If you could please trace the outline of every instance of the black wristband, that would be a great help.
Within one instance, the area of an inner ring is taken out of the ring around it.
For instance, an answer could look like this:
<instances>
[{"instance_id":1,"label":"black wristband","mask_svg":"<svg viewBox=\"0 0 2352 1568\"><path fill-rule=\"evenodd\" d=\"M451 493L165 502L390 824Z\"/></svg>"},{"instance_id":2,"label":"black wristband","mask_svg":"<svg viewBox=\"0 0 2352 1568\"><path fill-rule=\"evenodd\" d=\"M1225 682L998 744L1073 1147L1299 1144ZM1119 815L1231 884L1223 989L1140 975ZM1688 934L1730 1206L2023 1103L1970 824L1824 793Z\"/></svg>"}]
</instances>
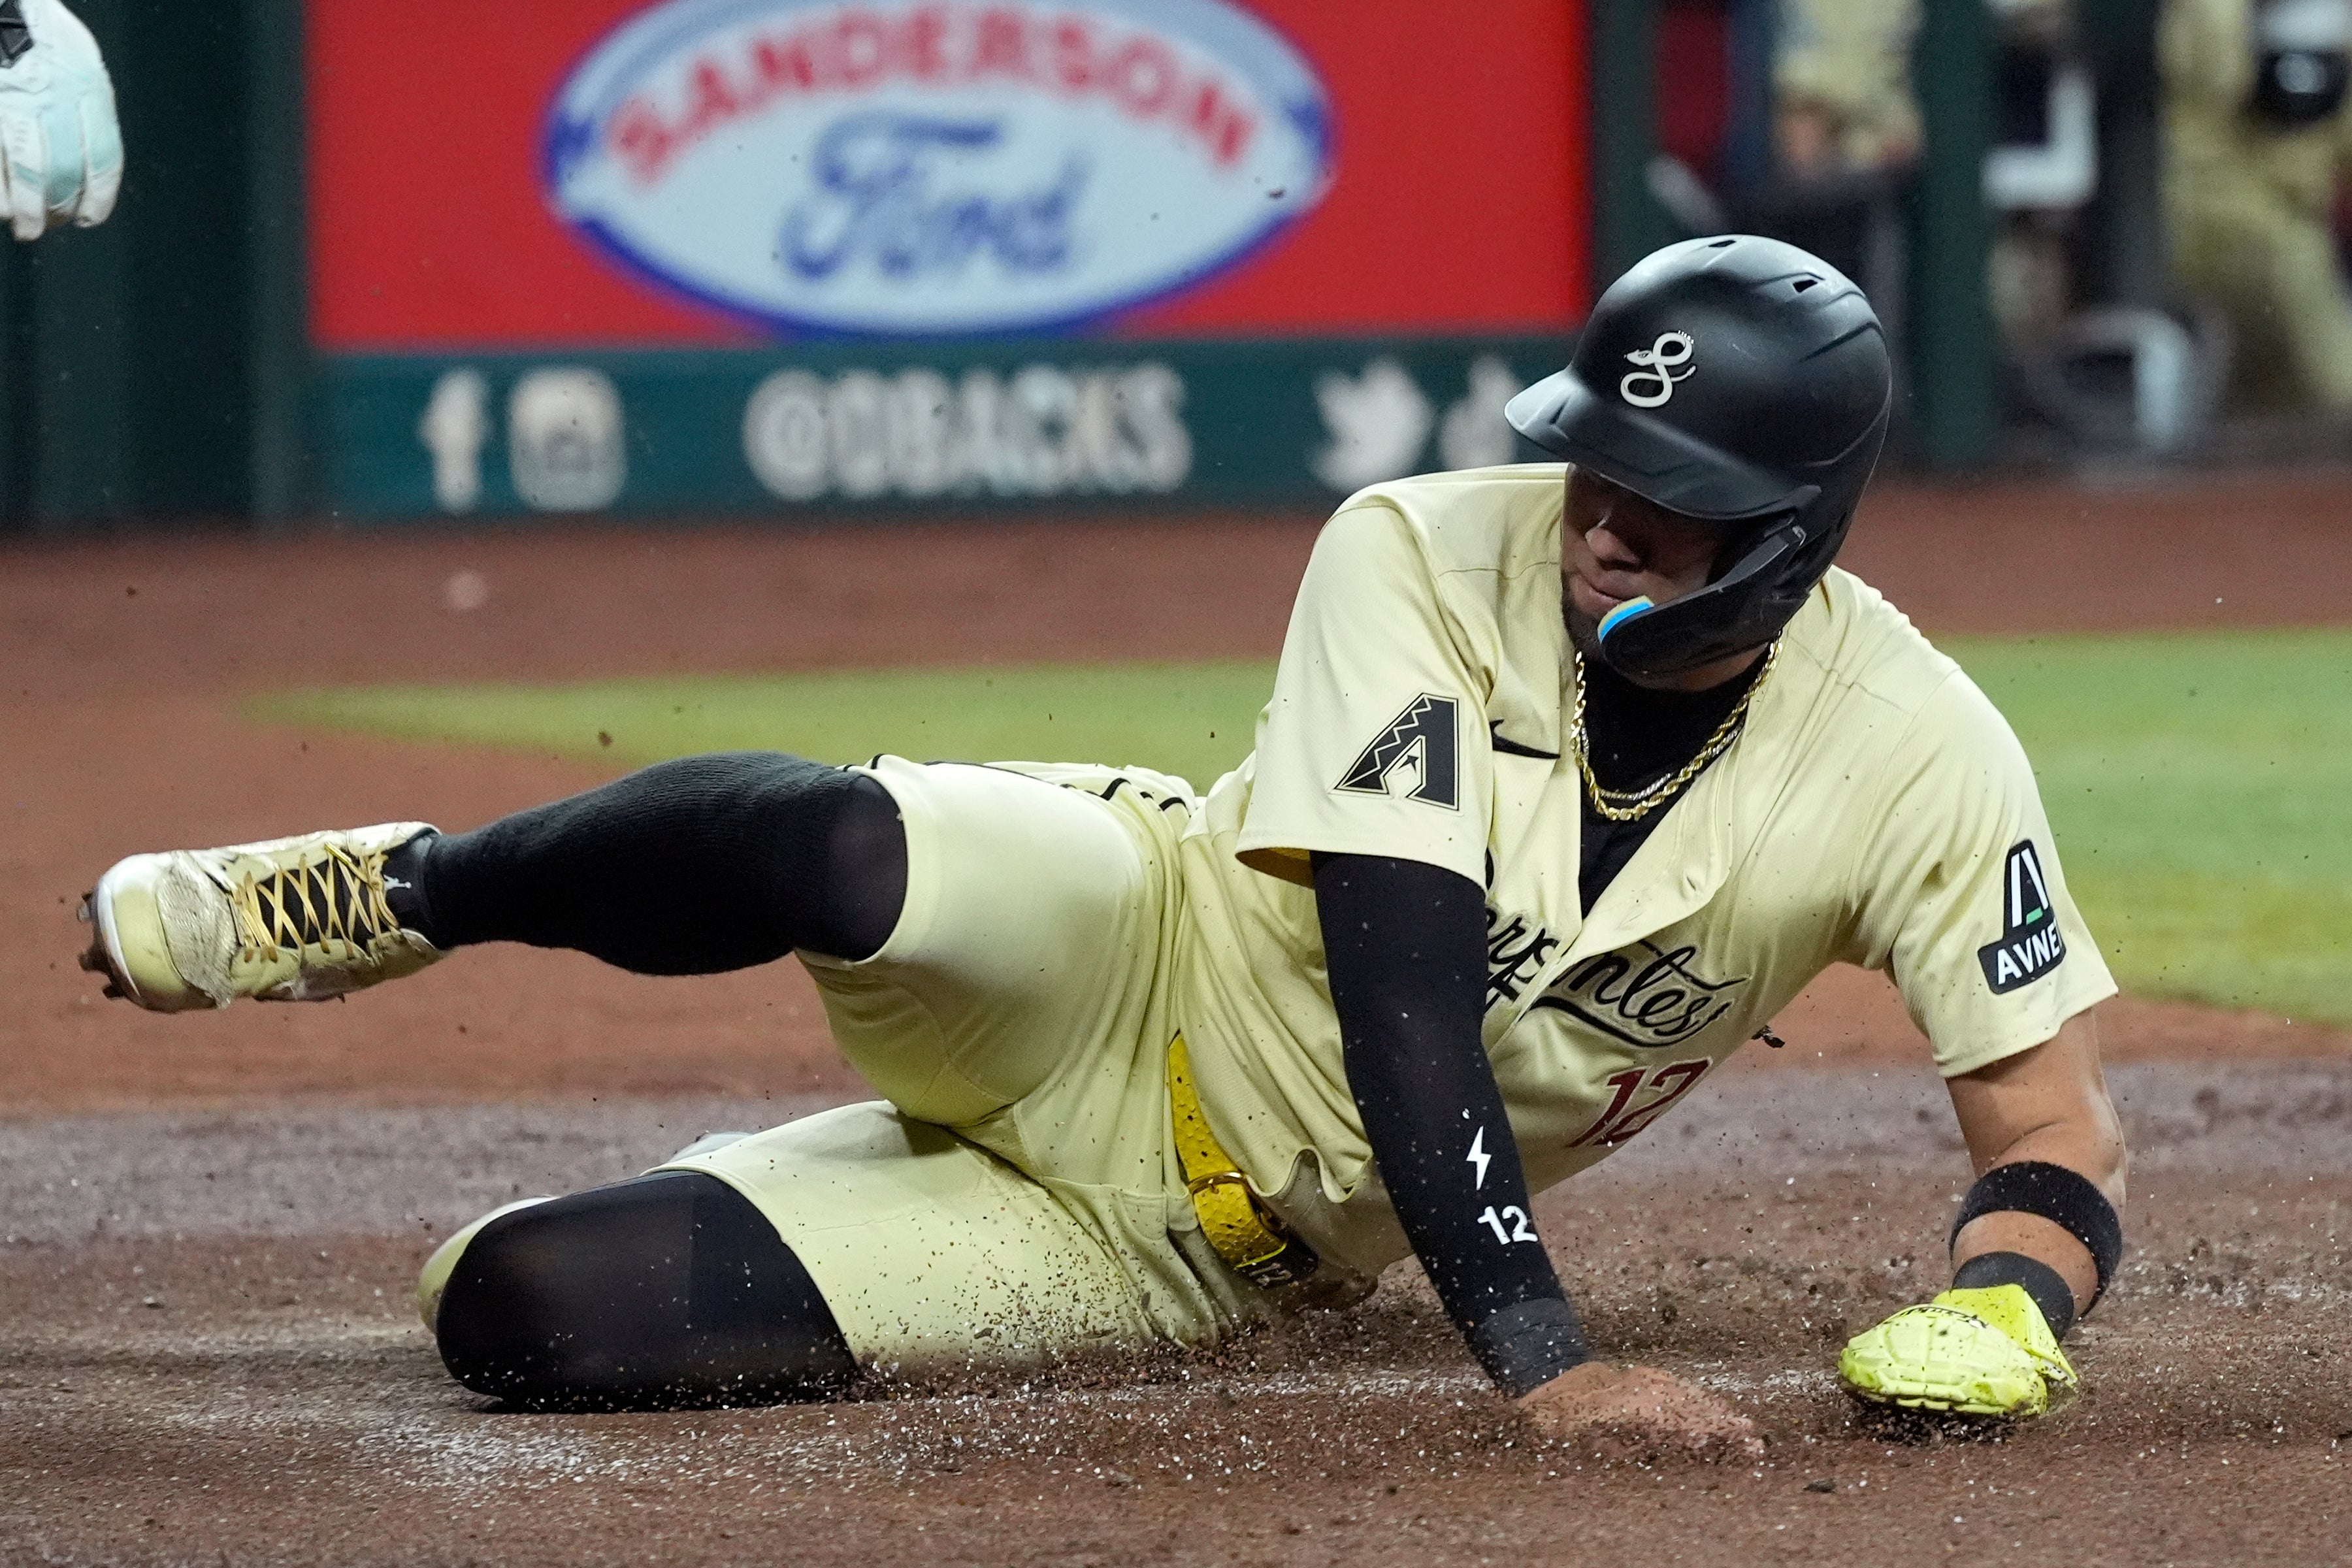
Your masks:
<instances>
[{"instance_id":1,"label":"black wristband","mask_svg":"<svg viewBox=\"0 0 2352 1568\"><path fill-rule=\"evenodd\" d=\"M1468 1331L1465 1337L1475 1355L1506 1394L1517 1399L1590 1358L1574 1309L1564 1298L1544 1298L1495 1311Z\"/></svg>"},{"instance_id":2,"label":"black wristband","mask_svg":"<svg viewBox=\"0 0 2352 1568\"><path fill-rule=\"evenodd\" d=\"M1997 1251L1976 1256L1958 1268L1953 1278L1954 1289L1982 1289L2011 1284L2020 1286L2039 1308L2053 1336L2062 1342L2077 1316L2072 1289L2053 1267L2026 1255L2009 1251Z\"/></svg>"},{"instance_id":3,"label":"black wristband","mask_svg":"<svg viewBox=\"0 0 2352 1568\"><path fill-rule=\"evenodd\" d=\"M2069 1168L2046 1162L2026 1161L1995 1167L1972 1184L1952 1226L1947 1247L1955 1242L1960 1231L1974 1219L1998 1211L2033 1214L2055 1223L2082 1243L2092 1256L2098 1283L2085 1311L2102 1296L2123 1254L2120 1220L2112 1204L2095 1184Z\"/></svg>"}]
</instances>

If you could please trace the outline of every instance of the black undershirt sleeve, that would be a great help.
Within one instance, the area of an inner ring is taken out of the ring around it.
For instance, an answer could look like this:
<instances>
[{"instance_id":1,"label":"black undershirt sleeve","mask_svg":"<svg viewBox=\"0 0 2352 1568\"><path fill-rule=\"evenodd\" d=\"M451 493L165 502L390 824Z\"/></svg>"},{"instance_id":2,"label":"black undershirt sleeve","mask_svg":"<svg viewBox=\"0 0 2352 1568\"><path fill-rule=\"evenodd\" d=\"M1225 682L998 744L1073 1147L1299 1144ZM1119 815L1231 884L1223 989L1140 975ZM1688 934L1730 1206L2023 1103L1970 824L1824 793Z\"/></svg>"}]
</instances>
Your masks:
<instances>
[{"instance_id":1,"label":"black undershirt sleeve","mask_svg":"<svg viewBox=\"0 0 2352 1568\"><path fill-rule=\"evenodd\" d=\"M1347 1075L1381 1174L1401 1222L1447 1312L1491 1377L1516 1397L1587 1359L1577 1320L1534 1228L1524 1173L1481 1034L1486 989L1485 899L1476 883L1451 871L1412 860L1318 853L1312 862L1332 994L1341 1030Z\"/></svg>"}]
</instances>

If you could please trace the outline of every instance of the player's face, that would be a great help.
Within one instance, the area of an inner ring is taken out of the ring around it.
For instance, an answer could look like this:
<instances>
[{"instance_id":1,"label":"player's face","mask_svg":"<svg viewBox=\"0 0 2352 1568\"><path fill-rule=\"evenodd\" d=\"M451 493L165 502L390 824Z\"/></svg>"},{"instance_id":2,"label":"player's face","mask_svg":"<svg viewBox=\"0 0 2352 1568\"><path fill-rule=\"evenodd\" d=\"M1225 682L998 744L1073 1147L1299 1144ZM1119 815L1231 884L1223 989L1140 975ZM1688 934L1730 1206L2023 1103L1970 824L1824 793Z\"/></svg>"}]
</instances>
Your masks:
<instances>
[{"instance_id":1,"label":"player's face","mask_svg":"<svg viewBox=\"0 0 2352 1568\"><path fill-rule=\"evenodd\" d=\"M1563 549L1564 611L1572 642L1587 658L1598 658L1598 623L1621 602L1645 595L1659 605L1706 585L1725 539L1720 528L1671 511L1596 475L1572 468L1568 478Z\"/></svg>"}]
</instances>

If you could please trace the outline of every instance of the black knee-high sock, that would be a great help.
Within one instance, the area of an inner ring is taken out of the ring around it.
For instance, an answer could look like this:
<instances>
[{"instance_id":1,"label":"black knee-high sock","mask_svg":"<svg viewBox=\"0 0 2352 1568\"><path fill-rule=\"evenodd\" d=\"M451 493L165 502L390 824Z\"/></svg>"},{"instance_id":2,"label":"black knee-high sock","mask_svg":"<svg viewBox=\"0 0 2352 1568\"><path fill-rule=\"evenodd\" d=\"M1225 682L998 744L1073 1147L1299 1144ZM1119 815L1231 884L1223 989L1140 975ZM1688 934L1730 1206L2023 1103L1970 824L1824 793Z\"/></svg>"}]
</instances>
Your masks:
<instances>
[{"instance_id":1,"label":"black knee-high sock","mask_svg":"<svg viewBox=\"0 0 2352 1568\"><path fill-rule=\"evenodd\" d=\"M533 1406L580 1409L639 1409L804 1399L837 1394L856 1373L856 1363L832 1311L803 1266L757 1206L713 1176L670 1170L528 1207L489 1222L463 1251L439 1305L434 1331L451 1374L476 1391Z\"/></svg>"},{"instance_id":2,"label":"black knee-high sock","mask_svg":"<svg viewBox=\"0 0 2352 1568\"><path fill-rule=\"evenodd\" d=\"M425 836L394 851L385 864L393 907L402 922L444 949L495 940L576 950L640 973L714 973L771 962L797 948L854 960L869 956L887 941L903 902L907 868L904 833L889 793L869 777L775 752L732 752L692 757L651 766L604 786L460 834Z\"/></svg>"}]
</instances>

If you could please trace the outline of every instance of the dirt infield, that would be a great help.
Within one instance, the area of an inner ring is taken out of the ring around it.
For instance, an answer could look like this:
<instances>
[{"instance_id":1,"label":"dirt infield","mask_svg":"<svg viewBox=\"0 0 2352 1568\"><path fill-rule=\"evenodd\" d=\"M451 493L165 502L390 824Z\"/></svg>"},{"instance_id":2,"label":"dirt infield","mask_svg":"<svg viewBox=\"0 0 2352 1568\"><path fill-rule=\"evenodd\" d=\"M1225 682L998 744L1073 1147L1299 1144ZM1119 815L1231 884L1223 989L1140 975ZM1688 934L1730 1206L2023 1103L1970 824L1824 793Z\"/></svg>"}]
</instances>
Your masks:
<instances>
[{"instance_id":1,"label":"dirt infield","mask_svg":"<svg viewBox=\"0 0 2352 1568\"><path fill-rule=\"evenodd\" d=\"M619 1177L707 1127L778 1112L775 1100L176 1112L0 1124L0 1195L12 1230L0 1282L0 1561L52 1563L2340 1563L2351 1537L2352 1096L2332 1065L2121 1068L2115 1084L2137 1156L2132 1251L2109 1301L2072 1345L2089 1388L2075 1406L2000 1442L1959 1441L1856 1415L1830 1381L1842 1337L1941 1283L1936 1242L1966 1166L1929 1074L1763 1073L1709 1088L1670 1125L1539 1205L1544 1228L1598 1343L1696 1377L1736 1399L1769 1435L1760 1466L1596 1470L1533 1443L1485 1385L1410 1268L1366 1306L1119 1379L1073 1374L950 1392L880 1388L847 1405L580 1418L499 1413L446 1381L404 1296L430 1237L499 1198Z\"/></svg>"},{"instance_id":2,"label":"dirt infield","mask_svg":"<svg viewBox=\"0 0 2352 1568\"><path fill-rule=\"evenodd\" d=\"M1948 1442L1855 1422L1826 1381L1842 1334L1934 1286L1937 1222L1967 1174L1915 1036L1883 984L1851 973L1826 977L1707 1103L1549 1204L1549 1235L1605 1347L1703 1375L1748 1405L1773 1439L1760 1471L1575 1471L1509 1425L1406 1269L1371 1306L1129 1383L1067 1376L987 1396L913 1393L818 1410L570 1419L495 1414L446 1380L401 1297L430 1238L510 1192L600 1180L641 1166L718 1118L770 1121L858 1093L794 965L698 982L635 980L563 955L488 949L347 1005L163 1020L102 1004L74 963L73 898L124 852L409 816L459 827L605 776L580 760L452 752L249 726L233 710L246 691L341 680L517 679L919 662L1271 654L1314 529L1304 518L787 532L579 531L142 540L0 550L1 982L0 1080L0 1562L850 1562L903 1553L942 1562L1406 1562L1617 1559L1862 1562L1969 1553L2018 1561L2334 1562L2352 1558L2349 1038L2285 1020L2123 1000L2102 1019L2138 1147L2127 1270L2081 1344L2093 1392L2074 1412L2000 1445ZM1873 500L1848 560L1934 632L2342 622L2352 610L2352 474L2323 473L2091 493L2022 488L1891 491Z\"/></svg>"}]
</instances>

